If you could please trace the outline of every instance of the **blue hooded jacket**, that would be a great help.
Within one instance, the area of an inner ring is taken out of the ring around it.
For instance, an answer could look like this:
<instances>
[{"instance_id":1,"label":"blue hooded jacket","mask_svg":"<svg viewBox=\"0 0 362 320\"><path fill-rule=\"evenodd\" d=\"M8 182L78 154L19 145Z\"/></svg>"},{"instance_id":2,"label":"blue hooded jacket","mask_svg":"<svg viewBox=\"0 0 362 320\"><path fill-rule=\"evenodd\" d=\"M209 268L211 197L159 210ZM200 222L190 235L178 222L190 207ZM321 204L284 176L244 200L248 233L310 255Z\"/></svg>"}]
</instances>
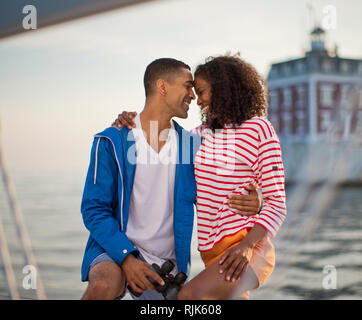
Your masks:
<instances>
[{"instance_id":1,"label":"blue hooded jacket","mask_svg":"<svg viewBox=\"0 0 362 320\"><path fill-rule=\"evenodd\" d=\"M137 256L139 252L132 242L128 239L126 233L130 203L136 167L136 151L134 137L131 130L124 127L120 130L111 127L95 135L91 152L90 163L85 184L81 206L84 224L90 233L86 247L82 264L81 277L82 281L87 281L90 264L99 254L106 252L117 264L121 265L126 256L131 253ZM194 157L201 143L201 138L185 130L173 120L174 125L178 138L178 146L174 192L174 237L176 258L178 270L188 273L190 264L190 249L194 217L194 205L196 201L196 184L194 174Z\"/></svg>"}]
</instances>

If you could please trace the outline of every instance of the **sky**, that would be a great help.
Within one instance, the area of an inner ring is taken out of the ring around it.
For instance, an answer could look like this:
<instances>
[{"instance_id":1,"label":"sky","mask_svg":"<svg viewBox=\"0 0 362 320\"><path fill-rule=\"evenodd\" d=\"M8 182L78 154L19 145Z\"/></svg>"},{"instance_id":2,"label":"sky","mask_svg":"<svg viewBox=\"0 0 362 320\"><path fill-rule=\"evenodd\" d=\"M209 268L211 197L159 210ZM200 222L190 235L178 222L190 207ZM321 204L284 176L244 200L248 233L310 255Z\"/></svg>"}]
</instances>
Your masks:
<instances>
[{"instance_id":1,"label":"sky","mask_svg":"<svg viewBox=\"0 0 362 320\"><path fill-rule=\"evenodd\" d=\"M256 0L252 1L242 0L215 1L211 0L174 0L170 1L156 1L84 18L50 27L31 30L23 34L0 40L0 137L7 166L11 171L52 170L86 170L88 165L92 136L110 125L119 113L124 110L141 112L144 104L143 74L146 67L152 60L162 57L171 57L182 60L191 66L192 70L208 56L240 52L242 58L253 64L262 75L266 78L271 63L299 57L309 48L309 33L314 22L328 23L327 44L331 49L338 43L340 57L362 58L362 23L360 17L362 2L358 0ZM199 124L198 106L193 102L190 107L188 119L177 121L189 130ZM335 10L335 19L326 11L331 5ZM314 15L308 9L307 4L314 5Z\"/></svg>"}]
</instances>

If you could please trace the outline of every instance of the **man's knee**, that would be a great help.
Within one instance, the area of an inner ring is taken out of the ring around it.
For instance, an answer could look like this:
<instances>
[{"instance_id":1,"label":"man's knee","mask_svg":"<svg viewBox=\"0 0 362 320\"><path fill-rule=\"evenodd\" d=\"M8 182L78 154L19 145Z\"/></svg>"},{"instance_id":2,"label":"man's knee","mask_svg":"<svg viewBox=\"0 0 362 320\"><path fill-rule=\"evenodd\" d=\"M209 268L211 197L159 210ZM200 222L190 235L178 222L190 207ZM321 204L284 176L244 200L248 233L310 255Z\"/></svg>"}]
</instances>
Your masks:
<instances>
[{"instance_id":1,"label":"man's knee","mask_svg":"<svg viewBox=\"0 0 362 320\"><path fill-rule=\"evenodd\" d=\"M86 291L82 299L114 299L118 297L124 291L125 283L125 277L121 269L113 262L108 261L104 261L99 263L93 267L90 271L89 276L89 283Z\"/></svg>"},{"instance_id":2,"label":"man's knee","mask_svg":"<svg viewBox=\"0 0 362 320\"><path fill-rule=\"evenodd\" d=\"M97 279L89 283L85 294L83 298L84 299L108 300L112 300L115 299L122 294L124 288L125 287L115 283L111 283L110 281L101 279Z\"/></svg>"},{"instance_id":3,"label":"man's knee","mask_svg":"<svg viewBox=\"0 0 362 320\"><path fill-rule=\"evenodd\" d=\"M110 292L110 291L114 291L108 282L102 279L98 279L90 283L89 284L89 290L92 294L92 296L102 297L106 298L109 296Z\"/></svg>"},{"instance_id":4,"label":"man's knee","mask_svg":"<svg viewBox=\"0 0 362 320\"><path fill-rule=\"evenodd\" d=\"M96 280L92 283L89 284L91 290L101 296L106 295L111 291L115 291L114 290L114 289L112 290L112 287L109 282L101 279L97 279L99 280Z\"/></svg>"}]
</instances>

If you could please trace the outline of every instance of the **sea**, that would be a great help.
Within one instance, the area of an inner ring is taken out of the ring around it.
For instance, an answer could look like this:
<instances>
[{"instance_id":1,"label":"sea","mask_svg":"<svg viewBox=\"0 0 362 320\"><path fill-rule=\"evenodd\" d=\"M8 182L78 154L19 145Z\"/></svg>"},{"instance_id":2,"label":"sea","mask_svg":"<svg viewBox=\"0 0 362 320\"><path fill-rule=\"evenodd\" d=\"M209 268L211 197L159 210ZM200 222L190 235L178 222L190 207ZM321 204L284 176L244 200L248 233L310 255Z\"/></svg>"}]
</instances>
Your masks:
<instances>
[{"instance_id":1,"label":"sea","mask_svg":"<svg viewBox=\"0 0 362 320\"><path fill-rule=\"evenodd\" d=\"M276 249L276 266L274 272L260 288L251 292L251 299L259 300L280 299L292 300L315 299L362 299L362 188L358 186L344 186L338 190L325 213L316 220L310 233L303 241L279 241L278 236L272 240ZM12 172L10 177L15 187L16 197L21 208L38 267L37 275L44 285L47 300L79 300L88 284L81 281L80 270L84 250L89 233L84 227L80 210L80 206L86 170ZM13 267L21 299L36 299L35 290L23 284L27 273L23 271L26 263L3 183L0 183L0 217L4 227ZM196 230L194 230L193 240L190 279L202 270L203 266L197 250ZM10 299L2 261L0 257L0 299ZM299 219L314 219L310 215ZM127 294L126 299L131 298Z\"/></svg>"}]
</instances>

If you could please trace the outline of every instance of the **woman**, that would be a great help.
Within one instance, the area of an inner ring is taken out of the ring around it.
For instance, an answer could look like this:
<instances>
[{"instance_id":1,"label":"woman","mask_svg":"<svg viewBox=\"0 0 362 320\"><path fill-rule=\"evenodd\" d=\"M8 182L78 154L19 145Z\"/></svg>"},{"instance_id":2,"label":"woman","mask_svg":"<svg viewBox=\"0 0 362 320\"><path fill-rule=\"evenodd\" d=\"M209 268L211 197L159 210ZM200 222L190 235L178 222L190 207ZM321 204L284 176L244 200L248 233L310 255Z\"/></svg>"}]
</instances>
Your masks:
<instances>
[{"instance_id":1,"label":"woman","mask_svg":"<svg viewBox=\"0 0 362 320\"><path fill-rule=\"evenodd\" d=\"M195 174L197 186L197 217L199 250L205 266L204 270L185 285L179 293L179 299L215 299L248 298L249 290L257 288L268 278L274 268L275 256L270 237L274 237L286 216L284 181L284 173L279 140L270 122L265 119L267 105L264 81L253 67L237 56L223 56L209 59L206 63L198 66L195 72L195 90L198 96L197 102L202 112L203 124L192 131L204 138L195 158ZM263 197L263 207L257 216L241 216L229 204L230 196L237 194L247 194L247 186L255 183L261 188Z\"/></svg>"},{"instance_id":2,"label":"woman","mask_svg":"<svg viewBox=\"0 0 362 320\"><path fill-rule=\"evenodd\" d=\"M193 130L204 138L195 158L195 172L197 188L198 237L201 256L206 268L197 276L185 285L178 296L182 299L198 299L202 298L223 299L236 295L242 298L248 298L249 290L259 287L272 272L274 265L274 249L269 237L274 236L285 218L286 214L284 183L284 173L279 140L270 122L265 119L267 105L264 81L252 66L236 56L223 56L209 59L205 64L198 66L195 72L195 90L198 96L198 103L204 115L204 124ZM262 209L258 216L241 217L228 205L228 197L232 194L246 193L246 186L255 181L261 189L264 203ZM219 271L219 264L226 271L226 279L232 282L224 281L222 275L214 276Z\"/></svg>"}]
</instances>

